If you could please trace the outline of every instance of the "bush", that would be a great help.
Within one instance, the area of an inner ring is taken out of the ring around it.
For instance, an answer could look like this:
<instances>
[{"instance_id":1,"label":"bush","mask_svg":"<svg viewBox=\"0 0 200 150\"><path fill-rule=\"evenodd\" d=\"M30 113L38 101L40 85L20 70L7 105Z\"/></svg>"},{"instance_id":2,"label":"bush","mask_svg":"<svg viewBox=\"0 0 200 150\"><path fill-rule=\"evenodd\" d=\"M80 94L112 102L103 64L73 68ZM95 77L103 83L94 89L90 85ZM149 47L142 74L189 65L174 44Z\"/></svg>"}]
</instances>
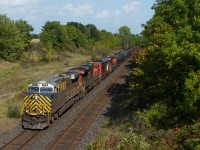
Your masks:
<instances>
[{"instance_id":1,"label":"bush","mask_svg":"<svg viewBox=\"0 0 200 150\"><path fill-rule=\"evenodd\" d=\"M111 135L106 138L105 141L101 141L99 140L91 144L90 145L88 149L91 150L109 150L113 149L118 150L146 150L150 149L150 145L145 141L145 138L141 136L134 133L132 129L131 130L128 134L127 134L123 136L113 136Z\"/></svg>"},{"instance_id":2,"label":"bush","mask_svg":"<svg viewBox=\"0 0 200 150\"><path fill-rule=\"evenodd\" d=\"M167 107L164 105L160 103L156 103L152 105L149 110L145 110L143 115L145 122L151 126L151 127L156 128L167 128L168 126L168 124L165 119L167 118Z\"/></svg>"},{"instance_id":3,"label":"bush","mask_svg":"<svg viewBox=\"0 0 200 150\"><path fill-rule=\"evenodd\" d=\"M11 118L20 118L21 114L21 107L18 105L9 105L8 108L8 117Z\"/></svg>"},{"instance_id":4,"label":"bush","mask_svg":"<svg viewBox=\"0 0 200 150\"><path fill-rule=\"evenodd\" d=\"M200 148L200 122L198 122L192 125L187 125L181 128L176 128L168 131L168 136L163 138L163 144L164 142L167 146L167 148L185 149L190 150L195 150Z\"/></svg>"},{"instance_id":5,"label":"bush","mask_svg":"<svg viewBox=\"0 0 200 150\"><path fill-rule=\"evenodd\" d=\"M41 61L46 62L51 62L49 61L53 59L53 49L48 49L47 51L46 49L44 53L41 57Z\"/></svg>"},{"instance_id":6,"label":"bush","mask_svg":"<svg viewBox=\"0 0 200 150\"><path fill-rule=\"evenodd\" d=\"M119 150L123 149L124 150L148 150L150 145L145 141L145 138L140 135L134 134L136 133L130 132L132 133L129 133L126 137L122 138L120 144L118 148Z\"/></svg>"}]
</instances>

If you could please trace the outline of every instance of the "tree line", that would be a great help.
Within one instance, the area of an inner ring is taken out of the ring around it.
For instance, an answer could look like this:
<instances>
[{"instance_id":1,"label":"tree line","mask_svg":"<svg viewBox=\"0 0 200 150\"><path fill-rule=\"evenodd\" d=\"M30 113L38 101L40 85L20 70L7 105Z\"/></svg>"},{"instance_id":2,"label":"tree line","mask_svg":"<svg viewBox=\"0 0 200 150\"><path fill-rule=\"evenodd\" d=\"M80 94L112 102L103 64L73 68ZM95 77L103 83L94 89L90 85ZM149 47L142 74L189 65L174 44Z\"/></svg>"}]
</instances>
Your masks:
<instances>
[{"instance_id":1,"label":"tree line","mask_svg":"<svg viewBox=\"0 0 200 150\"><path fill-rule=\"evenodd\" d=\"M166 130L176 128L173 132L168 131L168 135L172 136L169 141L166 140L169 147L164 149L170 149L170 146L175 147L178 149L199 149L199 137L200 99L200 27L200 13L199 0L157 0L152 8L155 12L154 16L145 24L143 25L144 29L142 33L144 39L145 47L146 47L137 61L137 67L129 82L131 89L132 100L130 106L132 110L137 111L137 115L140 114L140 119L145 121L145 126L148 126L151 130L166 129ZM165 138L163 134L163 139Z\"/></svg>"},{"instance_id":2,"label":"tree line","mask_svg":"<svg viewBox=\"0 0 200 150\"><path fill-rule=\"evenodd\" d=\"M39 37L42 46L41 50L43 54L43 58L47 60L52 58L53 53L61 53L66 51L73 52L78 52L83 51L83 53L94 54L104 54L108 53L110 49L115 48L120 48L125 49L141 42L141 36L137 35L131 34L130 28L126 26L119 27L119 33L114 34L105 30L99 30L95 25L91 24L84 25L80 23L74 22L67 22L66 24L62 24L58 21L47 21L44 25L41 30L42 30L39 35L35 34L31 34L34 29L27 21L21 19L15 21L11 19L5 15L0 15L0 58L4 59L8 61L16 61L20 59L24 51L29 51L31 46L30 42L32 38L36 38Z\"/></svg>"}]
</instances>

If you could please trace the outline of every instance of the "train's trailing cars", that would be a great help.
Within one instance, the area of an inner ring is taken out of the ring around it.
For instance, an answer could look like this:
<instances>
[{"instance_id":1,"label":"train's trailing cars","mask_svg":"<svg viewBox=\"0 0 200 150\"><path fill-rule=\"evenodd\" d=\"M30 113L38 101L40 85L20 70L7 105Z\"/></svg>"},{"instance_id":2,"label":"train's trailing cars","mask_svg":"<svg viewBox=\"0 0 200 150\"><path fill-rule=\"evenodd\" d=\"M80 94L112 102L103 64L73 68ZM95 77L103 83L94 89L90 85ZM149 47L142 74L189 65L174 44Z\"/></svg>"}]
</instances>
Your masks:
<instances>
[{"instance_id":1,"label":"train's trailing cars","mask_svg":"<svg viewBox=\"0 0 200 150\"><path fill-rule=\"evenodd\" d=\"M89 65L81 66L70 69L70 73L71 71L73 72L77 72L82 74L83 82L83 87L85 88L85 92L86 92L93 88L98 82L98 76L94 74L93 75L94 69L94 64L87 64ZM98 70L97 71L98 73Z\"/></svg>"},{"instance_id":2,"label":"train's trailing cars","mask_svg":"<svg viewBox=\"0 0 200 150\"><path fill-rule=\"evenodd\" d=\"M95 61L86 63L86 64L76 67L72 68L68 71L57 75L28 85L28 90L24 97L24 102L22 120L22 127L30 129L43 129L49 126L50 123L64 112L87 93L87 91L91 90L97 84L107 76L121 63L128 57L132 54L132 49L128 49L118 54L111 54L105 57Z\"/></svg>"}]
</instances>

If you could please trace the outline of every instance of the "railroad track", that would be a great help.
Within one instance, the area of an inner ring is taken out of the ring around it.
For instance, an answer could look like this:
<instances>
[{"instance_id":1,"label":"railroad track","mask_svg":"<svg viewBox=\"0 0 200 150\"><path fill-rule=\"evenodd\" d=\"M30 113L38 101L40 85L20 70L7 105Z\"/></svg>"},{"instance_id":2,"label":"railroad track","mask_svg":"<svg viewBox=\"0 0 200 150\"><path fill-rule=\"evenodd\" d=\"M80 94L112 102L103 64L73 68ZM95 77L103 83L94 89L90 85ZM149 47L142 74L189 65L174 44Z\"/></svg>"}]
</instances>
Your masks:
<instances>
[{"instance_id":1,"label":"railroad track","mask_svg":"<svg viewBox=\"0 0 200 150\"><path fill-rule=\"evenodd\" d=\"M1 149L4 150L14 150L27 149L29 145L31 145L34 140L33 140L40 132L41 131L28 130L24 130L24 131L9 142L2 147Z\"/></svg>"},{"instance_id":2,"label":"railroad track","mask_svg":"<svg viewBox=\"0 0 200 150\"><path fill-rule=\"evenodd\" d=\"M95 96L92 101L86 108L81 111L79 116L71 122L71 124L64 129L55 139L46 149L54 150L58 149L60 150L65 149L70 150L75 149L75 148L80 141L81 139L87 131L88 127L89 128L96 118L101 112L105 106L106 106L110 99L110 97L109 95L115 87L115 86L110 87L112 88L108 87L101 89L101 91L97 93L95 93ZM118 73L118 75L112 78L107 84L108 85L115 83L120 83L122 80L122 78L118 77L122 74ZM117 72L120 72L120 69L118 69ZM109 93L108 94L108 89L109 91ZM122 66L119 67L122 68Z\"/></svg>"},{"instance_id":3,"label":"railroad track","mask_svg":"<svg viewBox=\"0 0 200 150\"><path fill-rule=\"evenodd\" d=\"M109 95L115 87L114 86L110 87L112 85L116 83L120 83L123 78L120 76L123 76L125 71L125 65L128 63L123 63L125 64L120 65L111 75L102 81L103 83L99 84L97 88L101 88L98 90L94 90L90 95L90 103L83 108L80 109L80 112L78 116L72 119L68 125L62 129L62 132L57 132L57 134L52 138L55 140L50 140L48 144L44 147L41 149L66 149L70 150L75 148L88 129L96 118L101 113L103 109L107 104L110 99L110 95ZM50 126L49 129L41 131L37 130L25 130L17 136L14 139L7 143L2 147L0 149L7 150L32 149L36 146L34 142L39 141L41 137L46 138L44 135L48 135L51 130L51 128L60 124L62 117L61 117Z\"/></svg>"}]
</instances>

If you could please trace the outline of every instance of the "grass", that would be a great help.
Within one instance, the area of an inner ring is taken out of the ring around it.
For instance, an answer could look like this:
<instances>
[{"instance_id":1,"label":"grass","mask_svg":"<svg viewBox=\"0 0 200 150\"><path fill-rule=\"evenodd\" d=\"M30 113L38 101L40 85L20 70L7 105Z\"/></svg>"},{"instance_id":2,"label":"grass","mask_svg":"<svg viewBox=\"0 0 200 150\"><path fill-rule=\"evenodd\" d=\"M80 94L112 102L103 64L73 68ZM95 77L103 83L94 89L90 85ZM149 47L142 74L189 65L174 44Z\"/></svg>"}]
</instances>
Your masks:
<instances>
[{"instance_id":1,"label":"grass","mask_svg":"<svg viewBox=\"0 0 200 150\"><path fill-rule=\"evenodd\" d=\"M77 54L70 54L70 57L66 58L67 59L63 58L60 60L47 63L42 63L42 62L31 64L13 63L8 62L1 60L0 61L0 81L1 79L0 86L1 87L0 92L0 135L9 130L15 126L20 123L20 118L16 119L14 114L12 113L16 111L16 107L18 108L22 108L23 102L23 97L18 95L28 86L26 85L30 84L32 82L40 80L44 78L49 77L67 70L69 67L78 66L78 65L86 63L90 58L89 56L85 56ZM13 107L13 112L12 110L10 115L8 109ZM9 117L9 115L13 116L15 117Z\"/></svg>"},{"instance_id":2,"label":"grass","mask_svg":"<svg viewBox=\"0 0 200 150\"><path fill-rule=\"evenodd\" d=\"M33 39L32 38L31 43L39 43L40 41L40 39Z\"/></svg>"}]
</instances>

